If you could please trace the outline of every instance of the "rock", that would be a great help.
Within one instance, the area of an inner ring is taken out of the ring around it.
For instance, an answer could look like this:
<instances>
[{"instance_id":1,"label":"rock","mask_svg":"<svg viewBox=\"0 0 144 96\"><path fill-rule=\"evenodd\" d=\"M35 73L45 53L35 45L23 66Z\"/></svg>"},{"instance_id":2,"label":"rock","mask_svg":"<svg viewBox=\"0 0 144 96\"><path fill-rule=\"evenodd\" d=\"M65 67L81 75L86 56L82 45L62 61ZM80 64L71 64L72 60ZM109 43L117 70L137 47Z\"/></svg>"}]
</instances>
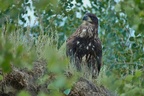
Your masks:
<instances>
[{"instance_id":1,"label":"rock","mask_svg":"<svg viewBox=\"0 0 144 96\"><path fill-rule=\"evenodd\" d=\"M93 83L83 78L81 78L77 81L79 82L76 82L72 88L72 89L69 95L67 96L114 96L112 93L102 86L97 86Z\"/></svg>"}]
</instances>

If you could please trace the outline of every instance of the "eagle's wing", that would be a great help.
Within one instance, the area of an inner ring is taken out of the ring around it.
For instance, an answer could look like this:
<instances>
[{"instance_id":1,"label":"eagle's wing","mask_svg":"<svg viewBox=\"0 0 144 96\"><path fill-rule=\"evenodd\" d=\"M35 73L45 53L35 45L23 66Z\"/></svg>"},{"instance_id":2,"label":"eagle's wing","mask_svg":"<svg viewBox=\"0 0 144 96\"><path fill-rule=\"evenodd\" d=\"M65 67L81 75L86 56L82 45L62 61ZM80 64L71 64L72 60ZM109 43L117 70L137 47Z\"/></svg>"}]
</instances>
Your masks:
<instances>
[{"instance_id":1,"label":"eagle's wing","mask_svg":"<svg viewBox=\"0 0 144 96\"><path fill-rule=\"evenodd\" d=\"M79 26L75 32L67 39L66 44L66 53L68 56L73 54L72 53L72 52L74 48L74 43L76 42L73 42L77 39L75 38L78 38L80 33L82 29L82 26Z\"/></svg>"},{"instance_id":2,"label":"eagle's wing","mask_svg":"<svg viewBox=\"0 0 144 96\"><path fill-rule=\"evenodd\" d=\"M75 46L76 48L78 43L80 43L76 41L80 38L82 38L88 34L86 34L87 32L87 26L82 25L80 26L79 26L75 32L67 39L66 44L66 50L67 48L66 53L68 55L73 55L73 53L72 53L75 48Z\"/></svg>"},{"instance_id":3,"label":"eagle's wing","mask_svg":"<svg viewBox=\"0 0 144 96\"><path fill-rule=\"evenodd\" d=\"M97 61L97 65L98 71L99 72L102 65L102 48L101 44L102 46L100 39L99 38L95 38L94 43L93 47L94 45L95 48L94 49L95 57Z\"/></svg>"}]
</instances>

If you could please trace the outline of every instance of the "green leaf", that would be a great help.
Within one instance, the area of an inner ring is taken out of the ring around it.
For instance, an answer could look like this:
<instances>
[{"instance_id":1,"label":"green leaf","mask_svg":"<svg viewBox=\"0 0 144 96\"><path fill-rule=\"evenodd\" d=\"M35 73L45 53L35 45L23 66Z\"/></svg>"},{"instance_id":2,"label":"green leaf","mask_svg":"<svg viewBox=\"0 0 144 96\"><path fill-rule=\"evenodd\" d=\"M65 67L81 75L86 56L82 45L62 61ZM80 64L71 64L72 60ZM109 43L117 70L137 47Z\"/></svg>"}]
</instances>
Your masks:
<instances>
[{"instance_id":1,"label":"green leaf","mask_svg":"<svg viewBox=\"0 0 144 96\"><path fill-rule=\"evenodd\" d=\"M71 89L66 89L64 92L64 94L68 95L70 93Z\"/></svg>"},{"instance_id":2,"label":"green leaf","mask_svg":"<svg viewBox=\"0 0 144 96\"><path fill-rule=\"evenodd\" d=\"M130 41L134 41L134 37L130 37L129 39Z\"/></svg>"},{"instance_id":3,"label":"green leaf","mask_svg":"<svg viewBox=\"0 0 144 96\"><path fill-rule=\"evenodd\" d=\"M143 30L143 28L144 24L139 24L138 29L138 30L142 32Z\"/></svg>"},{"instance_id":4,"label":"green leaf","mask_svg":"<svg viewBox=\"0 0 144 96\"><path fill-rule=\"evenodd\" d=\"M125 79L127 82L131 82L133 78L133 75L127 75L125 78Z\"/></svg>"},{"instance_id":5,"label":"green leaf","mask_svg":"<svg viewBox=\"0 0 144 96\"><path fill-rule=\"evenodd\" d=\"M62 76L57 77L57 80L53 80L55 81L53 82L50 84L49 83L49 88L52 89L57 89L61 88L65 85L66 79L66 78L61 75Z\"/></svg>"},{"instance_id":6,"label":"green leaf","mask_svg":"<svg viewBox=\"0 0 144 96\"><path fill-rule=\"evenodd\" d=\"M134 87L130 84L125 84L126 89L130 89Z\"/></svg>"},{"instance_id":7,"label":"green leaf","mask_svg":"<svg viewBox=\"0 0 144 96\"><path fill-rule=\"evenodd\" d=\"M16 96L32 96L26 91L22 91Z\"/></svg>"},{"instance_id":8,"label":"green leaf","mask_svg":"<svg viewBox=\"0 0 144 96\"><path fill-rule=\"evenodd\" d=\"M45 93L41 92L39 92L38 96L47 96Z\"/></svg>"},{"instance_id":9,"label":"green leaf","mask_svg":"<svg viewBox=\"0 0 144 96\"><path fill-rule=\"evenodd\" d=\"M17 48L17 52L16 56L18 56L22 53L23 49L23 46L21 45L20 44Z\"/></svg>"},{"instance_id":10,"label":"green leaf","mask_svg":"<svg viewBox=\"0 0 144 96\"><path fill-rule=\"evenodd\" d=\"M132 49L137 49L137 43L133 43L132 45Z\"/></svg>"},{"instance_id":11,"label":"green leaf","mask_svg":"<svg viewBox=\"0 0 144 96\"><path fill-rule=\"evenodd\" d=\"M119 3L115 5L115 10L116 12L121 11L121 5Z\"/></svg>"},{"instance_id":12,"label":"green leaf","mask_svg":"<svg viewBox=\"0 0 144 96\"><path fill-rule=\"evenodd\" d=\"M140 70L136 70L135 75L135 77L140 77L142 75L142 71Z\"/></svg>"},{"instance_id":13,"label":"green leaf","mask_svg":"<svg viewBox=\"0 0 144 96\"><path fill-rule=\"evenodd\" d=\"M1 66L3 70L3 72L7 72L6 73L11 71L10 61L11 62L13 58L13 57L11 53L6 53L4 57L5 58L4 61L3 61Z\"/></svg>"},{"instance_id":14,"label":"green leaf","mask_svg":"<svg viewBox=\"0 0 144 96\"><path fill-rule=\"evenodd\" d=\"M4 79L3 78L2 74L1 76L0 74L0 80Z\"/></svg>"},{"instance_id":15,"label":"green leaf","mask_svg":"<svg viewBox=\"0 0 144 96\"><path fill-rule=\"evenodd\" d=\"M134 87L134 88L126 92L125 91L126 95L124 96L141 96L137 94L142 90L138 87Z\"/></svg>"}]
</instances>

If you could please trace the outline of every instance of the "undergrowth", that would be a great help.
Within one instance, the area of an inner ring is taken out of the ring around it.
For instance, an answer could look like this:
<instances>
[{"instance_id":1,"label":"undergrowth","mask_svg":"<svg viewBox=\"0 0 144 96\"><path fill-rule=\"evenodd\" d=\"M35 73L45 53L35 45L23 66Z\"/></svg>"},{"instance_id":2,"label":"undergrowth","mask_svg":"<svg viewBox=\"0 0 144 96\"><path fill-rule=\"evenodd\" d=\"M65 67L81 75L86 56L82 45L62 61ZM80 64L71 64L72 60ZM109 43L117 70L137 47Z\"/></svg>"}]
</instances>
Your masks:
<instances>
[{"instance_id":1,"label":"undergrowth","mask_svg":"<svg viewBox=\"0 0 144 96\"><path fill-rule=\"evenodd\" d=\"M39 85L42 84L48 83L48 90L51 90L49 94L52 96L61 96L63 95L65 90L71 89L72 86L77 79L78 75L78 73L72 70L74 70L74 69L69 67L69 59L66 57L65 52L65 42L58 50L58 35L56 31L48 32L48 34L43 34L42 32L36 37L31 36L29 28L25 29L28 31L24 31L23 28L19 28L13 31L9 32L8 33L7 28L4 29L6 30L1 30L0 37L0 64L2 72L5 72L2 74L10 73L12 69L11 65L12 66L14 66L18 68L26 68L29 70L30 70L34 67L33 62L35 61L44 60L42 61L46 62L45 69L46 70L43 75L44 76L40 76L40 77L37 81ZM21 91L18 96L29 96L27 92ZM46 96L45 92L41 91L38 96ZM3 75L1 75L1 80L3 79ZM70 92L69 91L65 93L67 94ZM72 75L72 76L69 75L73 74Z\"/></svg>"},{"instance_id":2,"label":"undergrowth","mask_svg":"<svg viewBox=\"0 0 144 96\"><path fill-rule=\"evenodd\" d=\"M35 38L31 32L31 31L29 27L24 29L20 27L16 27L13 31L8 31L10 25L9 24L5 26L4 26L0 29L1 33L0 34L0 62L1 70L5 73L3 74L10 73L11 71L11 66L15 66L19 68L26 68L30 71L33 67L33 62L39 60L45 60L46 62L46 72L37 80L38 84L42 84L46 82L49 82L48 90L49 89L51 90L49 94L52 96L62 96L66 89L66 93L67 95L72 86L80 76L94 82L99 86L104 86L111 90L116 94L120 95L121 96L126 96L135 95L140 96L144 95L144 77L143 70L139 69L127 69L131 71L129 72L123 68L119 69L114 68L112 69L107 66L105 61L105 65L102 68L100 74L97 79L93 80L92 81L91 75L86 75L87 71L82 71L84 72L78 73L73 65L69 63L69 57L68 59L65 53L65 41L60 47L59 44L59 37L57 31L52 29L48 30L47 29L47 34L43 32L41 28L39 35L38 34ZM29 96L25 91L21 91L18 96ZM46 96L45 92L41 91L38 96ZM0 75L0 80L2 80L4 75Z\"/></svg>"}]
</instances>

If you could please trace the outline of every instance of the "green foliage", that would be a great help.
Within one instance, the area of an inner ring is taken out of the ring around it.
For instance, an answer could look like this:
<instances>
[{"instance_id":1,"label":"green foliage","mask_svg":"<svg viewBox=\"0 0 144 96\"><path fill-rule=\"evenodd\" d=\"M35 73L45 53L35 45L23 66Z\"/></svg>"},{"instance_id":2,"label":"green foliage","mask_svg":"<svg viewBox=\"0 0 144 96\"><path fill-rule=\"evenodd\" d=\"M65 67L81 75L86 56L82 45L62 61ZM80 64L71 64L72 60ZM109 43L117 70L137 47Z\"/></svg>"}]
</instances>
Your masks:
<instances>
[{"instance_id":1,"label":"green foliage","mask_svg":"<svg viewBox=\"0 0 144 96\"><path fill-rule=\"evenodd\" d=\"M1 74L0 76L0 80L3 80L3 76Z\"/></svg>"},{"instance_id":2,"label":"green foliage","mask_svg":"<svg viewBox=\"0 0 144 96\"><path fill-rule=\"evenodd\" d=\"M10 51L9 53L11 45L7 43L6 45L5 43L5 46L0 45L1 47L1 53L0 51L1 55L1 58L0 56L1 60L0 62L2 63L0 64L4 72L9 72L11 70L10 65L11 60L13 60L13 56L12 55ZM1 45L2 43L3 42L0 43ZM6 50L5 51L5 49L6 49Z\"/></svg>"},{"instance_id":3,"label":"green foliage","mask_svg":"<svg viewBox=\"0 0 144 96\"><path fill-rule=\"evenodd\" d=\"M32 67L33 67L32 62L36 60L44 59L47 63L45 66L46 70L45 74L38 79L37 81L39 85L43 84L48 83L47 90L51 90L49 94L52 96L62 96L63 92L63 90L70 89L72 86L75 80L77 80L77 76L76 75L68 78L66 74L67 74L67 72L69 61L65 54L65 45L64 45L58 49L58 43L57 45L58 40L57 33L53 34L52 32L51 35L52 37L50 38L48 34L46 34L40 33L42 34L38 36L38 39L34 39L29 37L29 35L22 36L23 31L24 30L19 28L16 30L11 30L11 32L10 33L6 32L6 36L3 31L1 32L0 39L1 40L3 40L3 42L1 41L0 46L1 50L0 51L0 57L1 57L0 61L0 65L4 73L6 73L11 72L12 66L15 66L21 68L25 67L29 69L30 71ZM30 96L24 91L23 91L19 93L18 96ZM40 95L40 96L45 94L46 93L42 92L38 94ZM3 77L0 78L1 79L3 79Z\"/></svg>"},{"instance_id":4,"label":"green foliage","mask_svg":"<svg viewBox=\"0 0 144 96\"><path fill-rule=\"evenodd\" d=\"M25 8L24 7L23 8L21 4L25 1L23 0L19 0L21 1L15 0L10 0L12 1L6 0L0 0L0 28L2 24L5 23L6 23L11 19L10 23L11 22L13 24L17 24L18 20L17 22L18 18L17 20L18 16L19 15L21 14L24 13Z\"/></svg>"},{"instance_id":5,"label":"green foliage","mask_svg":"<svg viewBox=\"0 0 144 96\"><path fill-rule=\"evenodd\" d=\"M102 79L101 79L103 84L105 85L112 90L115 90L119 96L128 96L132 95L133 96L137 95L139 96L143 96L144 94L142 90L144 90L143 85L143 83L142 83L144 79L143 76L144 75L142 71L141 70L137 70L133 73L135 74L128 74L123 76L123 75L120 74L122 73L112 74L110 76L106 76Z\"/></svg>"},{"instance_id":6,"label":"green foliage","mask_svg":"<svg viewBox=\"0 0 144 96\"><path fill-rule=\"evenodd\" d=\"M69 89L68 89L64 91L64 94L68 95L69 94L71 90Z\"/></svg>"},{"instance_id":7,"label":"green foliage","mask_svg":"<svg viewBox=\"0 0 144 96\"><path fill-rule=\"evenodd\" d=\"M64 72L68 65L69 60L65 55L65 43L66 37L70 36L76 29L81 23L81 18L76 17L76 13L78 12L83 15L87 11L91 12L97 15L99 19L99 36L101 39L103 46L103 65L106 66L106 69L102 69L102 76L97 78L100 79L101 84L114 91L121 96L139 95L140 96L144 95L144 80L143 76L144 56L144 36L143 32L144 20L144 4L143 0L133 0L121 1L117 3L113 0L89 0L92 7L83 6L83 0L76 0L76 4L72 3L73 0L33 0L33 4L35 11L35 15L38 19L38 26L24 28L17 23L18 18L24 22L26 21L20 15L28 12L24 10L30 5L27 0L23 1L12 0L8 2L7 0L4 1L0 0L0 34L0 66L5 73L10 72L11 70L11 64L20 67L26 66L30 69L33 68L31 64L33 60L38 59L46 59L47 63L46 68L48 74L43 76L38 82L39 84L49 80L49 78L54 77L51 82L48 88L52 89L51 96L59 96L63 93L68 94L71 87L73 83L77 78L77 76L73 76L72 78L65 78ZM45 96L45 93L41 92L38 96ZM34 37L29 36L29 34L36 34L36 36ZM67 70L73 70L72 68ZM63 88L65 91L61 91ZM25 94L24 92L20 94Z\"/></svg>"},{"instance_id":8,"label":"green foliage","mask_svg":"<svg viewBox=\"0 0 144 96\"><path fill-rule=\"evenodd\" d=\"M48 96L42 92L37 95L39 96Z\"/></svg>"},{"instance_id":9,"label":"green foliage","mask_svg":"<svg viewBox=\"0 0 144 96\"><path fill-rule=\"evenodd\" d=\"M24 91L22 91L16 96L31 96L28 92Z\"/></svg>"},{"instance_id":10,"label":"green foliage","mask_svg":"<svg viewBox=\"0 0 144 96\"><path fill-rule=\"evenodd\" d=\"M37 81L39 82L37 83L42 84L46 82L49 82L48 89L51 90L50 93L51 96L62 96L63 92L63 90L70 89L72 86L75 80L76 82L77 78L77 75L71 76L73 77L68 78L66 74L67 74L68 67L69 61L70 60L66 57L65 52L65 45L61 46L61 48L59 49L57 49L57 43L53 43L54 38L49 38L49 36L47 35L43 35L39 36L40 38L35 45L36 47L36 51L38 47L39 50L39 47L42 49L37 52L40 53L39 57L37 58L41 59L41 58L46 60L47 63L46 68L47 72L46 73L48 74L46 74L40 78L41 79ZM43 93L38 94L41 96L46 95ZM56 34L58 33L54 34L52 35L54 36L58 35ZM55 37L55 41L57 41L56 39L59 39ZM43 45L45 46L40 46ZM41 42L42 41L44 42Z\"/></svg>"},{"instance_id":11,"label":"green foliage","mask_svg":"<svg viewBox=\"0 0 144 96\"><path fill-rule=\"evenodd\" d=\"M11 33L6 32L10 29L9 28L8 26L4 31L1 31L0 38L0 65L4 73L5 71L6 73L11 71L11 68L13 65L21 67L27 66L30 70L31 68L32 67L30 63L31 63L34 58L33 53L33 51L30 52L32 53L28 53L28 51L30 51L29 49L31 46L28 47L26 43L24 45L24 42L22 42L22 38L20 38L20 34L19 33L13 30L11 30ZM18 30L20 31L21 29L16 30L18 31ZM25 48L26 46L27 48L27 49ZM32 58L29 58L30 57Z\"/></svg>"}]
</instances>

